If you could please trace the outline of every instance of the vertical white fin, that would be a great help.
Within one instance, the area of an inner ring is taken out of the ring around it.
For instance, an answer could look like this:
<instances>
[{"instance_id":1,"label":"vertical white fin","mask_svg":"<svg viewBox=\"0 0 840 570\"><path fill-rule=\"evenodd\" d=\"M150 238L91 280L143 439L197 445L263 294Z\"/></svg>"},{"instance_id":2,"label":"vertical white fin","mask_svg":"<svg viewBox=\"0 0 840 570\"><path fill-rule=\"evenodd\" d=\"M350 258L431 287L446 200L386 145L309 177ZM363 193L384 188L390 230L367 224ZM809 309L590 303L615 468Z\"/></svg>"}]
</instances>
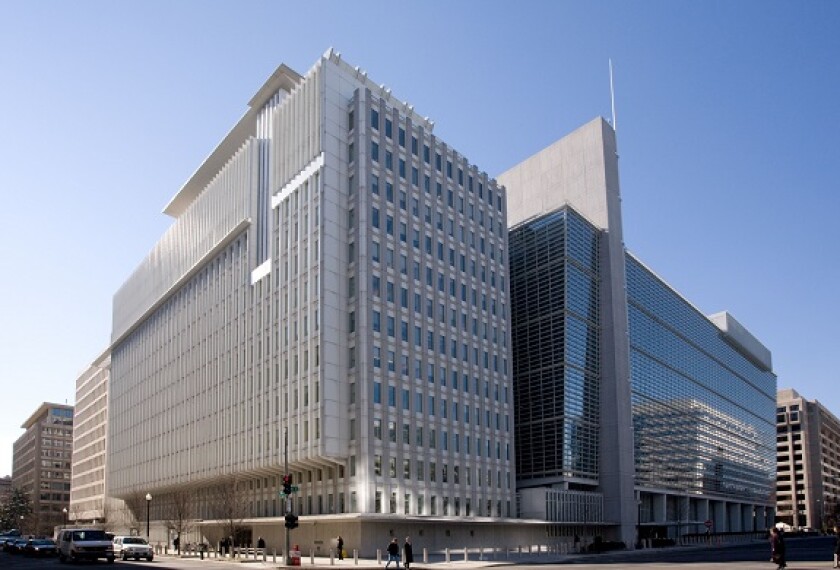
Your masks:
<instances>
[{"instance_id":1,"label":"vertical white fin","mask_svg":"<svg viewBox=\"0 0 840 570\"><path fill-rule=\"evenodd\" d=\"M613 68L611 58L609 60L610 93L611 99L611 108L612 118L611 122L614 130L617 132L617 128L615 106L615 97L613 75Z\"/></svg>"}]
</instances>

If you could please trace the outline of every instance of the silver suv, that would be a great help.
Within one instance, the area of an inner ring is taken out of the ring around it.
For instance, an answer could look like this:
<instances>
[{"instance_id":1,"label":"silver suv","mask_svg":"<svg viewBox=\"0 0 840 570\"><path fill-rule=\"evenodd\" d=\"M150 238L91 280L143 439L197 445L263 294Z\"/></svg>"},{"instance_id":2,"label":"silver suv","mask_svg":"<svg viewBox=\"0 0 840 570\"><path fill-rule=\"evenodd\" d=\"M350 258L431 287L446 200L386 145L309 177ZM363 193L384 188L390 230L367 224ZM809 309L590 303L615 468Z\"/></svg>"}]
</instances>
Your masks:
<instances>
[{"instance_id":1,"label":"silver suv","mask_svg":"<svg viewBox=\"0 0 840 570\"><path fill-rule=\"evenodd\" d=\"M113 543L114 555L119 556L124 560L131 558L137 560L144 558L151 563L154 557L153 548L147 543L146 539L136 536L114 536Z\"/></svg>"},{"instance_id":2,"label":"silver suv","mask_svg":"<svg viewBox=\"0 0 840 570\"><path fill-rule=\"evenodd\" d=\"M59 558L61 562L84 560L94 560L105 557L108 563L113 563L115 559L112 542L104 530L83 528L75 529L63 529L59 532L57 541Z\"/></svg>"}]
</instances>

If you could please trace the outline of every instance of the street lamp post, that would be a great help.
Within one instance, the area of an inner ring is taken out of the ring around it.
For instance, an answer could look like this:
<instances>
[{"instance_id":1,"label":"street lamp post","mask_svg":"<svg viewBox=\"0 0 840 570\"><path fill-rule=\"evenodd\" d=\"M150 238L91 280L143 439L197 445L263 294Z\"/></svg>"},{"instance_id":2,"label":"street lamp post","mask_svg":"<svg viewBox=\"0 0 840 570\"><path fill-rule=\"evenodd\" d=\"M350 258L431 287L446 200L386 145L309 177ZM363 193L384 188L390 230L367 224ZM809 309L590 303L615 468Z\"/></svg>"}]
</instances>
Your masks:
<instances>
[{"instance_id":1,"label":"street lamp post","mask_svg":"<svg viewBox=\"0 0 840 570\"><path fill-rule=\"evenodd\" d=\"M152 499L151 493L147 493L145 497L147 506L147 540L151 539L150 538L150 503Z\"/></svg>"},{"instance_id":2,"label":"street lamp post","mask_svg":"<svg viewBox=\"0 0 840 570\"><path fill-rule=\"evenodd\" d=\"M63 514L63 525L66 529L67 523L68 510L65 506L62 510Z\"/></svg>"}]
</instances>

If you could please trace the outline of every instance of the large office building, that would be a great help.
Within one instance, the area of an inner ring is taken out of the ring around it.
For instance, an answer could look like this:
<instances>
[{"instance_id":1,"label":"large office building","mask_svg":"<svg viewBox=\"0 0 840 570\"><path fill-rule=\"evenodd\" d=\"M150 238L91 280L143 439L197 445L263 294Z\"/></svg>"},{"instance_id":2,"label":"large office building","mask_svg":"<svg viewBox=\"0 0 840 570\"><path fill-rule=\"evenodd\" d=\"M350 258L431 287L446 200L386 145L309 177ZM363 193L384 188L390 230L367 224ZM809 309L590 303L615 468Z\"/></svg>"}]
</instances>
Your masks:
<instances>
[{"instance_id":1,"label":"large office building","mask_svg":"<svg viewBox=\"0 0 840 570\"><path fill-rule=\"evenodd\" d=\"M12 485L27 495L31 501L32 511L21 523L21 530L27 534L52 536L54 527L63 524L70 497L72 448L73 442L73 406L45 402L38 407L21 426L26 431L13 445L13 464Z\"/></svg>"},{"instance_id":2,"label":"large office building","mask_svg":"<svg viewBox=\"0 0 840 570\"><path fill-rule=\"evenodd\" d=\"M69 516L69 521L79 524L90 524L115 518L116 513L108 512L106 505L106 457L108 417L108 389L110 357L107 352L98 357L76 380L76 400L74 410L74 429L72 471Z\"/></svg>"},{"instance_id":3,"label":"large office building","mask_svg":"<svg viewBox=\"0 0 840 570\"><path fill-rule=\"evenodd\" d=\"M840 420L818 401L806 399L793 389L782 389L777 394L777 443L778 461L777 490L778 521L795 528L825 529L840 523Z\"/></svg>"},{"instance_id":4,"label":"large office building","mask_svg":"<svg viewBox=\"0 0 840 570\"><path fill-rule=\"evenodd\" d=\"M631 544L637 539L702 532L754 531L772 523L773 509L775 380L768 350L727 313L706 317L625 249L623 242L615 132L603 119L596 119L497 178L508 193L513 366L518 484L523 515L562 522L561 534L599 534Z\"/></svg>"},{"instance_id":5,"label":"large office building","mask_svg":"<svg viewBox=\"0 0 840 570\"><path fill-rule=\"evenodd\" d=\"M223 521L236 520L277 547L287 503L278 496L287 469L297 490L289 503L301 522L294 542L325 546L338 534L368 556L382 546L382 536L423 533L426 547L476 543L469 522L485 524L480 544L514 542L516 507L513 432L513 394L510 378L506 200L503 188L435 134L432 123L330 50L303 76L282 65L252 99L245 114L164 209L174 223L115 295L110 375L107 487L110 495L124 499L149 493L152 521L165 521L178 496L188 492L203 535L213 541Z\"/></svg>"}]
</instances>

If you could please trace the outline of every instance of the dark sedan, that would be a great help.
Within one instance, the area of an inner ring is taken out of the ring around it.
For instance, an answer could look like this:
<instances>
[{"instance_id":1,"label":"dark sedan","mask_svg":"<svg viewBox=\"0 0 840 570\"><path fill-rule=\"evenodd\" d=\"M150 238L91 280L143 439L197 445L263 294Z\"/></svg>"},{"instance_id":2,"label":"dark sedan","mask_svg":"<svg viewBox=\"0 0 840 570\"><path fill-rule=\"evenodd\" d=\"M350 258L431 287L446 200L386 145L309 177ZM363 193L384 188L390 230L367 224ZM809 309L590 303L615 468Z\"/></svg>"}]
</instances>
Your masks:
<instances>
[{"instance_id":1,"label":"dark sedan","mask_svg":"<svg viewBox=\"0 0 840 570\"><path fill-rule=\"evenodd\" d=\"M51 539L31 539L27 541L23 550L25 554L40 556L52 556L57 554L57 544Z\"/></svg>"},{"instance_id":2,"label":"dark sedan","mask_svg":"<svg viewBox=\"0 0 840 570\"><path fill-rule=\"evenodd\" d=\"M13 553L21 553L23 552L27 542L27 539L18 538L10 542L7 542L4 549L8 552Z\"/></svg>"}]
</instances>

